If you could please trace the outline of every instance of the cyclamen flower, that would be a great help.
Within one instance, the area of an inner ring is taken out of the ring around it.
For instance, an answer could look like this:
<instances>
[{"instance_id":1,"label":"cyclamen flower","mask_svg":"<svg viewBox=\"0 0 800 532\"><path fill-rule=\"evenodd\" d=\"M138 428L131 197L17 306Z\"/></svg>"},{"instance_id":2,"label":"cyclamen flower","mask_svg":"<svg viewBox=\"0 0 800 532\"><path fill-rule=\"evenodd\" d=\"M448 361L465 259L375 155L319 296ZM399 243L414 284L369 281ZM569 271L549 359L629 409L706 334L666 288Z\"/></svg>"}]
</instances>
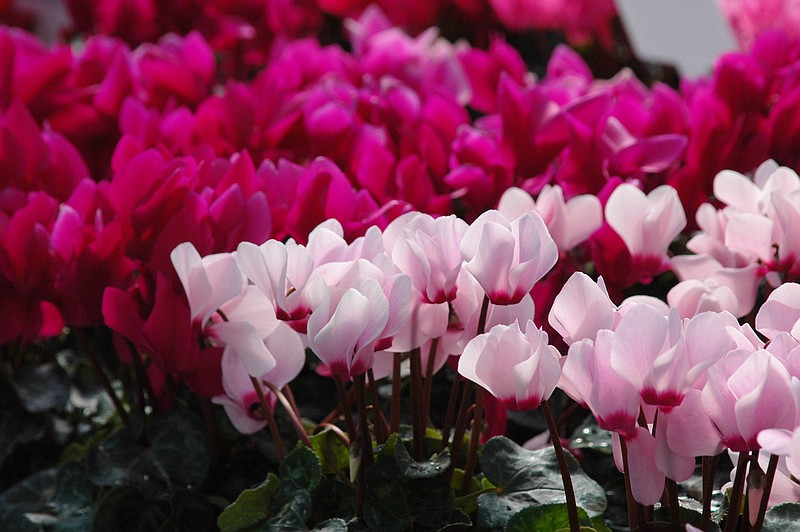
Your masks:
<instances>
[{"instance_id":1,"label":"cyclamen flower","mask_svg":"<svg viewBox=\"0 0 800 532\"><path fill-rule=\"evenodd\" d=\"M427 214L412 212L393 220L383 233L383 241L386 252L396 266L410 277L412 290L411 318L396 336L393 351L408 351L431 339L441 337L446 333L450 319L451 303L457 296L458 286L457 282L464 262L459 248L468 224L462 220L453 216L434 218Z\"/></svg>"},{"instance_id":2,"label":"cyclamen flower","mask_svg":"<svg viewBox=\"0 0 800 532\"><path fill-rule=\"evenodd\" d=\"M388 264L384 264L387 272L363 259L348 263L329 263L314 271L314 279L306 288L306 296L311 309L307 330L309 346L328 367L334 375L352 377L363 373L372 366L375 351L385 349L391 345L392 337L404 326L408 316L410 300L410 280L408 276L391 272Z\"/></svg>"},{"instance_id":3,"label":"cyclamen flower","mask_svg":"<svg viewBox=\"0 0 800 532\"><path fill-rule=\"evenodd\" d=\"M522 189L511 187L504 192L499 202L497 210L504 214L510 221L534 209L541 216L558 248L562 252L568 251L587 240L590 235L602 225L602 207L597 197L592 195L583 195L575 196L566 201L560 186L545 185L534 202L530 195Z\"/></svg>"},{"instance_id":4,"label":"cyclamen flower","mask_svg":"<svg viewBox=\"0 0 800 532\"><path fill-rule=\"evenodd\" d=\"M242 433L249 434L262 429L266 424L265 414L249 373L245 368L240 358L227 346L222 356L222 382L225 394L213 397L212 401L223 406L234 427ZM270 408L274 408L276 399L274 393L263 383L268 382L279 389L293 380L301 371L305 362L304 347L297 333L285 324L280 324L264 340L268 348L276 356L276 364L273 369L257 377Z\"/></svg>"},{"instance_id":5,"label":"cyclamen flower","mask_svg":"<svg viewBox=\"0 0 800 532\"><path fill-rule=\"evenodd\" d=\"M661 186L646 195L635 186L623 183L612 192L605 207L606 221L622 239L633 259L633 264L635 268L650 276L659 273L668 267L668 258L666 252L669 245L686 225L686 218L676 191L669 186Z\"/></svg>"},{"instance_id":6,"label":"cyclamen flower","mask_svg":"<svg viewBox=\"0 0 800 532\"><path fill-rule=\"evenodd\" d=\"M796 400L789 372L778 358L764 349L735 349L708 370L708 377L700 395L689 401L685 401L673 411L667 436L668 445L675 453L686 456L715 455L723 446L740 453L760 449L757 438L762 430L774 428L792 430L797 424Z\"/></svg>"},{"instance_id":7,"label":"cyclamen flower","mask_svg":"<svg viewBox=\"0 0 800 532\"><path fill-rule=\"evenodd\" d=\"M462 254L467 262L464 267L478 280L492 303L502 305L518 303L555 264L558 257L558 250L542 219L537 213L529 212L509 223L507 219L497 211L492 210L485 213L472 223L465 233L461 245Z\"/></svg>"},{"instance_id":8,"label":"cyclamen flower","mask_svg":"<svg viewBox=\"0 0 800 532\"><path fill-rule=\"evenodd\" d=\"M232 254L215 254L202 258L191 243L183 243L171 252L171 258L187 296L191 312L192 325L195 331L232 348L239 357L250 375L259 376L270 371L277 364L274 356L264 344L263 338L278 326L273 309L268 301L262 300L254 305L247 299L259 296L255 292L245 289L244 278ZM245 311L239 320L234 313L237 306L244 304ZM229 304L233 319L229 319L223 310L224 319L219 311ZM252 315L258 316L253 320Z\"/></svg>"},{"instance_id":9,"label":"cyclamen flower","mask_svg":"<svg viewBox=\"0 0 800 532\"><path fill-rule=\"evenodd\" d=\"M795 340L800 340L800 286L796 283L787 283L772 291L767 300L761 307L756 317L756 329L770 339L774 338L782 332L790 333Z\"/></svg>"},{"instance_id":10,"label":"cyclamen flower","mask_svg":"<svg viewBox=\"0 0 800 532\"><path fill-rule=\"evenodd\" d=\"M560 356L555 348L548 344L548 335L528 320L523 334L517 321L510 326L497 325L488 332L477 336L467 344L459 360L458 370L461 375L481 386L498 399L507 410L532 410L538 408L539 404L550 396L555 388L561 374L559 362Z\"/></svg>"}]
</instances>

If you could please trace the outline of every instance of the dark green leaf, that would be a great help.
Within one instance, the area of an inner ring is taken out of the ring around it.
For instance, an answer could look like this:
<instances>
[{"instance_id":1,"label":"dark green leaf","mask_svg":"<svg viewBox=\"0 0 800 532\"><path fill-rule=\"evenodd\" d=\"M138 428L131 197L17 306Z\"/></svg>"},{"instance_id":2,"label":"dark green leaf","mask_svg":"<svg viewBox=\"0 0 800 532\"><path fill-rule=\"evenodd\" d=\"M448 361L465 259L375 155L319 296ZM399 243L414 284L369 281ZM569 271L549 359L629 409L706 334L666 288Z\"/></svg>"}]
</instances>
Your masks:
<instances>
[{"instance_id":1,"label":"dark green leaf","mask_svg":"<svg viewBox=\"0 0 800 532\"><path fill-rule=\"evenodd\" d=\"M505 532L548 532L558 530L564 528L569 528L569 518L566 504L545 504L547 505L534 506L526 508L515 514L509 519L505 527ZM591 525L591 521L585 510L578 508L578 517L582 526L587 526Z\"/></svg>"},{"instance_id":2,"label":"dark green leaf","mask_svg":"<svg viewBox=\"0 0 800 532\"><path fill-rule=\"evenodd\" d=\"M191 532L207 530L214 530L216 511L206 497L193 490L177 489L170 498L170 504L171 512L169 517L160 527L160 532Z\"/></svg>"},{"instance_id":3,"label":"dark green leaf","mask_svg":"<svg viewBox=\"0 0 800 532\"><path fill-rule=\"evenodd\" d=\"M295 529L299 529L303 530L310 514L311 498L310 494L304 490L297 490L289 496L288 501L269 517L267 530L279 531Z\"/></svg>"},{"instance_id":4,"label":"dark green leaf","mask_svg":"<svg viewBox=\"0 0 800 532\"><path fill-rule=\"evenodd\" d=\"M152 498L145 493L130 486L124 486L111 489L99 502L94 518L93 529L98 532L112 530L116 532L151 532L159 529L170 515L170 508L168 502Z\"/></svg>"},{"instance_id":5,"label":"dark green leaf","mask_svg":"<svg viewBox=\"0 0 800 532\"><path fill-rule=\"evenodd\" d=\"M317 434L310 436L313 450L319 459L324 473L333 473L345 469L349 466L349 450L342 440L338 437L332 429L327 428Z\"/></svg>"},{"instance_id":6,"label":"dark green leaf","mask_svg":"<svg viewBox=\"0 0 800 532\"><path fill-rule=\"evenodd\" d=\"M54 520L49 529L55 532L81 532L90 529L94 516L94 510L93 506L95 487L89 479L85 467L80 462L70 461L60 467L55 478L52 494L44 508L47 513L41 516L48 516Z\"/></svg>"},{"instance_id":7,"label":"dark green leaf","mask_svg":"<svg viewBox=\"0 0 800 532\"><path fill-rule=\"evenodd\" d=\"M606 454L611 454L612 450L611 445L611 432L600 428L597 423L594 417L590 417L588 421L575 430L570 441L570 448L575 449L591 449L602 452Z\"/></svg>"},{"instance_id":8,"label":"dark green leaf","mask_svg":"<svg viewBox=\"0 0 800 532\"><path fill-rule=\"evenodd\" d=\"M313 530L319 532L347 532L347 523L343 519L335 518L334 519L330 519L318 524Z\"/></svg>"},{"instance_id":9,"label":"dark green leaf","mask_svg":"<svg viewBox=\"0 0 800 532\"><path fill-rule=\"evenodd\" d=\"M317 522L338 517L345 518L349 518L355 515L355 492L352 484L339 477L324 476L312 495L312 519Z\"/></svg>"},{"instance_id":10,"label":"dark green leaf","mask_svg":"<svg viewBox=\"0 0 800 532\"><path fill-rule=\"evenodd\" d=\"M27 411L33 413L44 412L51 409L64 407L69 399L70 387L70 378L63 369L54 362L33 366L24 366L17 373L13 382L14 387L22 405Z\"/></svg>"},{"instance_id":11,"label":"dark green leaf","mask_svg":"<svg viewBox=\"0 0 800 532\"><path fill-rule=\"evenodd\" d=\"M234 502L226 508L217 518L217 524L222 532L234 532L255 525L269 516L269 508L271 499L278 489L279 481L278 477L270 473L266 480L255 488L244 490Z\"/></svg>"},{"instance_id":12,"label":"dark green leaf","mask_svg":"<svg viewBox=\"0 0 800 532\"><path fill-rule=\"evenodd\" d=\"M365 520L371 528L385 530L404 529L415 525L439 528L448 524L454 505L454 497L453 492L444 475L445 470L437 470L436 467L449 462L449 458L445 455L440 459L415 465L404 445L395 438L391 438L380 452L376 462L365 474L366 489Z\"/></svg>"},{"instance_id":13,"label":"dark green leaf","mask_svg":"<svg viewBox=\"0 0 800 532\"><path fill-rule=\"evenodd\" d=\"M139 461L142 471L151 470L153 475L160 474L165 475L171 484L175 484L181 487L190 488L202 485L207 476L210 465L210 450L203 424L197 415L187 409L177 409L154 418L149 430L150 444L146 453Z\"/></svg>"},{"instance_id":14,"label":"dark green leaf","mask_svg":"<svg viewBox=\"0 0 800 532\"><path fill-rule=\"evenodd\" d=\"M785 503L776 506L767 511L765 517L763 532L787 532L798 529L798 523L800 523L800 503Z\"/></svg>"},{"instance_id":15,"label":"dark green leaf","mask_svg":"<svg viewBox=\"0 0 800 532\"><path fill-rule=\"evenodd\" d=\"M38 531L39 527L31 522L24 514L29 513L36 513L40 508L45 497L44 493L53 483L56 473L56 469L47 469L38 472L0 493L0 522L9 529L24 532L29 530Z\"/></svg>"},{"instance_id":16,"label":"dark green leaf","mask_svg":"<svg viewBox=\"0 0 800 532\"><path fill-rule=\"evenodd\" d=\"M115 486L130 484L146 489L159 488L165 492L173 486L189 488L201 485L207 476L210 462L210 450L202 424L195 414L185 409L177 409L169 413L153 417L148 430L149 441L147 445L142 444L133 432L127 428L114 433L89 450L87 458L87 471L91 481L100 486Z\"/></svg>"},{"instance_id":17,"label":"dark green leaf","mask_svg":"<svg viewBox=\"0 0 800 532\"><path fill-rule=\"evenodd\" d=\"M559 466L552 448L530 451L524 449L505 437L496 437L487 442L480 456L481 468L487 478L498 488L498 492L491 492L480 495L478 502L478 525L490 529L503 528L510 517L526 507L565 502L564 490ZM590 517L601 515L607 506L604 489L584 473L571 455L566 454L578 506L584 508Z\"/></svg>"},{"instance_id":18,"label":"dark green leaf","mask_svg":"<svg viewBox=\"0 0 800 532\"><path fill-rule=\"evenodd\" d=\"M72 460L62 465L59 469L56 475L53 495L50 498L49 503L60 509L60 513L66 510L72 511L76 511L91 505L95 488L88 476L85 465Z\"/></svg>"},{"instance_id":19,"label":"dark green leaf","mask_svg":"<svg viewBox=\"0 0 800 532\"><path fill-rule=\"evenodd\" d=\"M12 407L3 409L0 413L0 466L18 445L34 441L40 438L44 435L46 428L46 421L43 415L33 415L20 406L15 405Z\"/></svg>"},{"instance_id":20,"label":"dark green leaf","mask_svg":"<svg viewBox=\"0 0 800 532\"><path fill-rule=\"evenodd\" d=\"M298 490L303 490L309 492L313 491L320 482L322 472L320 461L316 454L310 449L304 446L300 446L288 453L280 465L279 471L280 479L280 495L282 496L291 494Z\"/></svg>"},{"instance_id":21,"label":"dark green leaf","mask_svg":"<svg viewBox=\"0 0 800 532\"><path fill-rule=\"evenodd\" d=\"M445 474L451 463L449 451L446 449L437 455L432 456L429 460L420 462L414 461L402 445L395 446L395 457L401 469L403 476L408 479L429 479L438 477Z\"/></svg>"},{"instance_id":22,"label":"dark green leaf","mask_svg":"<svg viewBox=\"0 0 800 532\"><path fill-rule=\"evenodd\" d=\"M453 532L465 530L469 530L472 526L472 522L469 515L457 508L454 508L448 524L438 529L437 532Z\"/></svg>"},{"instance_id":23,"label":"dark green leaf","mask_svg":"<svg viewBox=\"0 0 800 532\"><path fill-rule=\"evenodd\" d=\"M131 465L136 461L143 452L144 448L133 433L127 429L123 429L102 440L97 446L91 448L87 455L87 473L89 478L96 486L118 486L128 483Z\"/></svg>"},{"instance_id":24,"label":"dark green leaf","mask_svg":"<svg viewBox=\"0 0 800 532\"><path fill-rule=\"evenodd\" d=\"M686 524L690 524L701 529L702 521L702 503L693 499L679 499L679 515L681 523ZM665 521L669 521L671 518L668 507L661 507L658 503L655 508L659 520ZM709 525L708 532L718 532L721 530L719 525L712 521Z\"/></svg>"}]
</instances>

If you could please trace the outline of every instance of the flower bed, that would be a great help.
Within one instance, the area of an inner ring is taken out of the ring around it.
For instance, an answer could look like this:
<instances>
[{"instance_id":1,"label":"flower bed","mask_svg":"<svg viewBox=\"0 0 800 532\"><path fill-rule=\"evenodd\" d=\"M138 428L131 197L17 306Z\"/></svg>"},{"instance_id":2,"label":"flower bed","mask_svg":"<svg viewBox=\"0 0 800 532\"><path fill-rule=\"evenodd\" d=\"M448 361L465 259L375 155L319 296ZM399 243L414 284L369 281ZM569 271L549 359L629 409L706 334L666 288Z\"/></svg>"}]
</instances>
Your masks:
<instances>
[{"instance_id":1,"label":"flower bed","mask_svg":"<svg viewBox=\"0 0 800 532\"><path fill-rule=\"evenodd\" d=\"M71 1L73 43L47 47L33 35L7 25L0 28L0 299L5 321L0 331L0 520L20 529L412 529L603 530L778 528L798 516L800 297L800 187L796 109L800 41L785 31L743 37L748 50L719 57L712 75L673 87L623 70L609 79L595 78L586 57L613 49L609 5L587 14L579 1L564 3L586 17L530 21L503 2L439 2L417 12L384 3L108 2L106 11ZM560 29L585 55L559 43L535 76L521 53L494 30L520 31L540 24ZM452 41L443 13L456 13L463 41Z\"/></svg>"}]
</instances>

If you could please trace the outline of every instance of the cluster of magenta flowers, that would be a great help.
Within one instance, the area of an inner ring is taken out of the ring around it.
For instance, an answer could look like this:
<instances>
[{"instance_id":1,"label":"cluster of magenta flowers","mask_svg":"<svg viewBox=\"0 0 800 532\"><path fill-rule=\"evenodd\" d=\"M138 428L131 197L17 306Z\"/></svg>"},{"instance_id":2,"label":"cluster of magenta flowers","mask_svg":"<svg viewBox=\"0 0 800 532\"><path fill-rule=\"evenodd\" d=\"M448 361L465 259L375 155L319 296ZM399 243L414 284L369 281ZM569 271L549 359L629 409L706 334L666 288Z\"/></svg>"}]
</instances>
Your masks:
<instances>
[{"instance_id":1,"label":"cluster of magenta flowers","mask_svg":"<svg viewBox=\"0 0 800 532\"><path fill-rule=\"evenodd\" d=\"M280 402L306 445L310 432L299 417L290 387L313 355L315 372L335 379L341 399L342 440L361 450L362 467L350 471L360 490L373 454L364 451L400 432L400 386L410 387L414 459L427 460L422 446L430 417L432 380L442 370L453 375L452 397L441 433L442 449L464 459L463 491L469 491L479 443L506 431L506 411L546 410L556 389L592 413L599 427L613 433L614 459L629 484L630 524L646 525L649 508L660 500L677 512L677 484L703 468L703 521L708 526L716 460L727 449L735 463L728 499L758 529L769 506L800 499L800 286L800 120L800 40L785 31L754 35L762 23L742 6L728 7L748 50L722 56L708 78L647 86L626 69L610 79L596 79L581 55L561 44L537 78L514 48L495 34L453 43L433 27L455 9L477 29L487 12L509 29L557 26L573 41L611 40L612 2L560 2L549 18L515 10L516 2L449 0L400 9L396 2L158 2L99 2L70 1L77 34L103 30L71 45L46 46L22 30L0 26L0 294L2 357L17 365L29 345L74 335L88 352L87 329L110 329L118 361L136 366L157 410L170 410L180 385L220 406L243 435L269 428L282 455L273 409ZM338 27L348 45L323 44L333 16L350 18ZM376 391L382 381L392 387L391 415L385 420ZM109 384L120 418L130 414ZM561 452L555 423L548 424L553 445ZM662 298L637 294L646 288Z\"/></svg>"}]
</instances>

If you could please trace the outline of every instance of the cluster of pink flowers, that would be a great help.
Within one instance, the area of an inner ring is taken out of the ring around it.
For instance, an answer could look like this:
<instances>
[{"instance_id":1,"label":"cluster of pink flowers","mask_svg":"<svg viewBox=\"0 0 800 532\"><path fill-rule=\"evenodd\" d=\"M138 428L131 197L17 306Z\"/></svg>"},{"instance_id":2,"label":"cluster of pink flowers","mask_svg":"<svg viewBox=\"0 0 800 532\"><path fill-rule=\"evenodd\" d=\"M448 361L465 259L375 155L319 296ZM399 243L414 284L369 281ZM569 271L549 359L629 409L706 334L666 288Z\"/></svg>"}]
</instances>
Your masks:
<instances>
[{"instance_id":1,"label":"cluster of pink flowers","mask_svg":"<svg viewBox=\"0 0 800 532\"><path fill-rule=\"evenodd\" d=\"M421 361L439 371L451 355L459 355L476 333L484 294L492 304L485 319L485 326L523 322L533 316L534 304L529 291L557 262L558 250L541 216L533 209L512 220L492 209L470 224L453 216L435 218L417 211L397 218L382 232L375 226L349 244L343 237L343 226L333 220L322 223L310 233L307 245L271 240L259 245L243 241L235 252L201 256L190 242L177 246L171 256L189 302L186 325L196 344L222 348L222 376L225 392L217 397L240 430L263 428L265 421L252 406L259 400L247 375L281 387L294 378L303 365L305 347L311 348L332 375L350 379L370 371L379 379L391 373L393 358L388 352L406 352L421 347L425 355ZM116 330L131 338L130 328L122 330L128 310L112 305L116 292L107 292L104 311ZM548 335L538 330L542 340L546 345Z\"/></svg>"},{"instance_id":2,"label":"cluster of pink flowers","mask_svg":"<svg viewBox=\"0 0 800 532\"><path fill-rule=\"evenodd\" d=\"M792 335L800 294L798 285L790 282L774 291L755 317L755 330L726 311L706 311L689 318L681 318L677 310L652 297L634 296L618 307L611 302L603 286L578 273L565 285L551 312L550 321L571 346L563 362L560 388L593 412L600 426L615 432L615 444L625 441L634 497L642 504L654 504L661 496L665 477L679 482L688 479L694 471L697 456L714 456L727 449L737 453L757 452L775 430L792 431L798 426L798 367L794 361L799 343ZM776 490L770 504L796 500L796 495ZM619 468L624 469L618 446L615 457ZM755 331L770 339L766 346Z\"/></svg>"},{"instance_id":3,"label":"cluster of pink flowers","mask_svg":"<svg viewBox=\"0 0 800 532\"><path fill-rule=\"evenodd\" d=\"M800 315L800 178L798 174L800 41L782 32L761 35L749 51L721 56L712 75L673 89L660 83L648 88L627 70L609 80L596 80L579 55L563 46L556 49L541 80L532 75L517 52L498 37L484 49L444 40L433 27L411 35L395 26L396 17L422 17L404 22L411 28L437 20L443 5L479 14L480 2L453 0L401 12L395 2L317 2L165 2L143 0L108 2L82 25L125 37L92 36L78 46L47 47L23 31L0 27L0 308L5 318L0 344L27 343L72 328L107 326L114 331L117 354L126 363L145 353L150 381L159 398L174 380L222 405L239 431L254 432L267 423L263 400L298 376L310 347L333 377L384 377L394 371L395 354L420 349L422 365L436 371L449 362L508 409L534 409L558 387L594 414L602 428L614 431L620 469L628 469L637 501L650 505L662 495L664 479L686 480L698 456L766 450L780 456L786 483L798 467ZM301 36L319 31L321 11L359 17L345 22L350 50ZM635 283L646 284L671 269L680 280L663 301L638 295L618 302ZM490 1L500 20L533 4ZM684 246L694 254L671 256L671 243L698 228ZM191 12L191 31L165 12ZM539 24L522 16L504 21L512 28ZM610 3L594 2L598 20L610 14ZM588 9L585 2L566 2L572 12ZM576 39L592 32L586 28L571 28ZM583 273L591 268L602 277L596 283ZM74 1L76 13L95 3ZM566 357L550 344L562 341ZM755 307L762 286L766 303ZM246 20L267 24L266 33Z\"/></svg>"}]
</instances>

